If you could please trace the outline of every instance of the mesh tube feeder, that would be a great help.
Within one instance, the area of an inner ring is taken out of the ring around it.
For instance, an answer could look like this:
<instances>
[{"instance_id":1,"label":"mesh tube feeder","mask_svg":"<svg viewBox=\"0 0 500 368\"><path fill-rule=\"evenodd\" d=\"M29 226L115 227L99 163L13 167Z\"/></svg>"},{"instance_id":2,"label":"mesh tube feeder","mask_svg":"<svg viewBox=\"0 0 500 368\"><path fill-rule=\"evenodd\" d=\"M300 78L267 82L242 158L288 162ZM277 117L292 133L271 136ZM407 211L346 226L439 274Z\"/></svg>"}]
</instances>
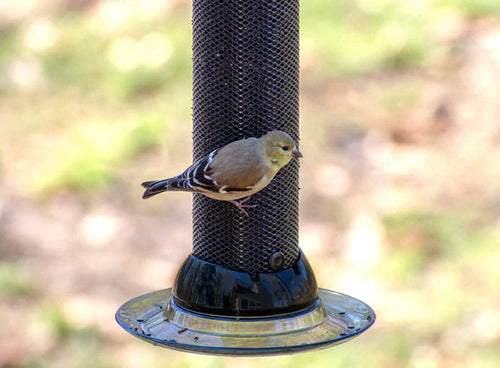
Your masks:
<instances>
[{"instance_id":1,"label":"mesh tube feeder","mask_svg":"<svg viewBox=\"0 0 500 368\"><path fill-rule=\"evenodd\" d=\"M157 345L185 351L225 355L256 355L289 353L339 344L359 335L373 324L376 315L368 305L350 296L318 288L312 269L298 245L298 182L299 162L293 160L276 175L268 187L252 196L252 203L259 205L251 209L248 217L231 204L195 194L193 201L193 251L178 272L173 288L153 292L128 301L116 313L117 322L126 330L135 336ZM193 135L194 161L219 147L239 139L261 136L271 130L283 130L298 142L299 133L299 0L193 0Z\"/></svg>"}]
</instances>

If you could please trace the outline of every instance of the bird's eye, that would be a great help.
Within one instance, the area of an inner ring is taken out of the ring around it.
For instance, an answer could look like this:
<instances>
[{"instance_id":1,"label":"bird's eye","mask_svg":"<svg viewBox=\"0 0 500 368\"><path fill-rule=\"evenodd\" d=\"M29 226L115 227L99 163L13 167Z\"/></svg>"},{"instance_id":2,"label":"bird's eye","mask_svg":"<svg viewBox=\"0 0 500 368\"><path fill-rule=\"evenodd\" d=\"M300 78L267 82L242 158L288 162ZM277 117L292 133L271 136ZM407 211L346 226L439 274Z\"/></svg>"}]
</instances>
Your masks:
<instances>
[{"instance_id":1,"label":"bird's eye","mask_svg":"<svg viewBox=\"0 0 500 368\"><path fill-rule=\"evenodd\" d=\"M288 151L289 149L289 147L288 146L284 146L281 148L285 151Z\"/></svg>"}]
</instances>

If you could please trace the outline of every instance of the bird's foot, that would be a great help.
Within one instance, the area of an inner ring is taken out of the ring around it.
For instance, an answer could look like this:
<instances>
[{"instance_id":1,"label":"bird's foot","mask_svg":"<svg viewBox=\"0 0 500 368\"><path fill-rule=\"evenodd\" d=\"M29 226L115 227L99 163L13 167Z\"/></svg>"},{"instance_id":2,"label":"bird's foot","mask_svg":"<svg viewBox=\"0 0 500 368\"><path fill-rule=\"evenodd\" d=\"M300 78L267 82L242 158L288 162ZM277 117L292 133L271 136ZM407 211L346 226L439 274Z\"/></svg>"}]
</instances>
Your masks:
<instances>
[{"instance_id":1,"label":"bird's foot","mask_svg":"<svg viewBox=\"0 0 500 368\"><path fill-rule=\"evenodd\" d=\"M229 201L234 205L242 212L247 216L249 216L248 212L244 209L247 208L253 208L259 206L257 205L247 205L243 203L247 202L250 198L250 196L248 196L248 197L240 201L232 200L233 201Z\"/></svg>"}]
</instances>

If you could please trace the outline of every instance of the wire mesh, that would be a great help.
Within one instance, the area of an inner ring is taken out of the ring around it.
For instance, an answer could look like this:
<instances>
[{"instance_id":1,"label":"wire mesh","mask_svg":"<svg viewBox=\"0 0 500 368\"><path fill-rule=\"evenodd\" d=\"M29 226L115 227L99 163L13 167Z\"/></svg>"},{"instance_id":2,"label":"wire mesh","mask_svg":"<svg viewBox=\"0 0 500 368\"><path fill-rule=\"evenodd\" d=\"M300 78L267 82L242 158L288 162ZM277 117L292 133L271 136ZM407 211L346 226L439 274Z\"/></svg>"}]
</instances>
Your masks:
<instances>
[{"instance_id":1,"label":"wire mesh","mask_svg":"<svg viewBox=\"0 0 500 368\"><path fill-rule=\"evenodd\" d=\"M194 160L199 159L213 150L232 141L249 137L258 137L271 130L284 130L298 141L299 135L299 0L193 0L193 134ZM259 205L248 209L248 217L230 203L215 200L196 194L193 203L193 254L200 258L232 269L252 273L277 271L270 260L278 251L284 255L284 261L280 269L291 268L299 256L298 239L298 175L299 165L296 159L284 167L267 188L253 196L248 203Z\"/></svg>"}]
</instances>

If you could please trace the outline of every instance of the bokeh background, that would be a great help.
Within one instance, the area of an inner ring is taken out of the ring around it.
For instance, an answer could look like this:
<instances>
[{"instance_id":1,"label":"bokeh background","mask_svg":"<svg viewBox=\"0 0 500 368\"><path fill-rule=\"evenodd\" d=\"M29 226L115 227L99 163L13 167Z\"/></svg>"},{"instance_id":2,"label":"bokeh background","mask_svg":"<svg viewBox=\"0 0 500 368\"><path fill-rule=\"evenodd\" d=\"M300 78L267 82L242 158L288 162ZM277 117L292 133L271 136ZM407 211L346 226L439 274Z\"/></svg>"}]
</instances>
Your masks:
<instances>
[{"instance_id":1,"label":"bokeh background","mask_svg":"<svg viewBox=\"0 0 500 368\"><path fill-rule=\"evenodd\" d=\"M184 354L155 347L131 337L114 322L114 312L127 299L172 285L178 267L191 251L191 200L188 194L171 194L142 202L139 182L181 172L191 161L191 3L186 0L21 0L0 2L0 316L0 367L240 367L500 367L500 1L492 0L306 0L301 5L301 150L304 154L301 169L300 244L312 264L320 286L352 295L370 304L379 315L371 330L349 343L323 351L272 358L225 358Z\"/></svg>"}]
</instances>

